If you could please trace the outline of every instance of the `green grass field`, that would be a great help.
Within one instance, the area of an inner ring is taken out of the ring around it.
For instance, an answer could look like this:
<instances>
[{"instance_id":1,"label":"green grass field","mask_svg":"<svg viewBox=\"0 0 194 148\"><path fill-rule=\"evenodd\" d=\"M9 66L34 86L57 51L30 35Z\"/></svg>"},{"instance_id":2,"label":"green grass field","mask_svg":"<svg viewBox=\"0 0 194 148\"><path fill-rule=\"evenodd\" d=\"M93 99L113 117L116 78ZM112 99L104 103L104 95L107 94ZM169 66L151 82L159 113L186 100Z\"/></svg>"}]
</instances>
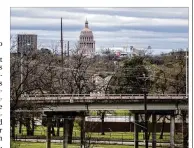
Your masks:
<instances>
[{"instance_id":1,"label":"green grass field","mask_svg":"<svg viewBox=\"0 0 194 148\"><path fill-rule=\"evenodd\" d=\"M85 135L95 139L97 138L103 140L103 139L108 140L120 140L118 141L127 140L133 140L134 138L134 133L132 132L105 132L105 135L101 135L101 133L92 132L94 133L87 132L89 133L85 133L87 134ZM34 135L36 136L40 136L42 138L46 138L46 127L42 126L36 126ZM74 122L73 135L74 138L79 138L80 136L80 128L77 122ZM164 133L163 139L159 139L160 133L156 133L157 137L157 141L160 142L169 142L170 137L170 133ZM26 129L23 125L22 130L22 134L19 134L19 130L17 126L16 128L16 132L17 136L23 135L24 137L26 134ZM175 134L175 139L176 141L180 141L181 135L181 133L177 134ZM140 132L139 133L139 140L143 140L144 139L143 137L144 133ZM60 128L60 137L62 137L63 132L63 128ZM152 139L152 135L150 135L150 140ZM55 127L55 134L57 130Z\"/></svg>"},{"instance_id":2,"label":"green grass field","mask_svg":"<svg viewBox=\"0 0 194 148\"><path fill-rule=\"evenodd\" d=\"M85 135L94 138L104 139L119 140L133 140L134 134L133 132L105 132L105 135L101 135L101 133L97 133L95 132L91 133L89 132ZM46 127L42 126L36 126L34 135L37 136L41 136L39 137L45 138L46 136ZM73 137L80 137L80 129L79 125L75 122L74 128L73 131ZM168 133L164 133L164 135L163 139L159 139L160 133L157 133L157 140L163 142L169 141L169 138L170 134ZM24 137L26 134L26 129L24 126L22 129L22 134L19 134L19 132L18 128L16 128L16 132L17 136L23 135ZM143 140L143 134L141 131L139 134L139 140ZM64 128L60 128L60 135L62 138L63 129ZM152 137L150 134L150 139L151 141ZM175 135L175 140L177 136L178 135ZM55 127L55 131L56 133L56 129Z\"/></svg>"},{"instance_id":3,"label":"green grass field","mask_svg":"<svg viewBox=\"0 0 194 148\"><path fill-rule=\"evenodd\" d=\"M11 148L44 148L46 147L46 143L40 143L24 142L12 142L11 144ZM134 146L117 145L107 145L95 144L91 144L91 148L134 148ZM62 144L58 144L54 143L50 145L52 146L50 147L55 148L62 148ZM77 144L70 144L69 143L68 148L79 148L81 147ZM138 147L141 148L145 148L142 146Z\"/></svg>"},{"instance_id":4,"label":"green grass field","mask_svg":"<svg viewBox=\"0 0 194 148\"><path fill-rule=\"evenodd\" d=\"M129 111L127 110L116 110L114 111L110 111L112 112L107 111L106 114L112 114L114 116L128 116L130 113L130 115L133 113L130 112L129 114ZM97 111L90 111L89 114L91 116L97 116Z\"/></svg>"}]
</instances>

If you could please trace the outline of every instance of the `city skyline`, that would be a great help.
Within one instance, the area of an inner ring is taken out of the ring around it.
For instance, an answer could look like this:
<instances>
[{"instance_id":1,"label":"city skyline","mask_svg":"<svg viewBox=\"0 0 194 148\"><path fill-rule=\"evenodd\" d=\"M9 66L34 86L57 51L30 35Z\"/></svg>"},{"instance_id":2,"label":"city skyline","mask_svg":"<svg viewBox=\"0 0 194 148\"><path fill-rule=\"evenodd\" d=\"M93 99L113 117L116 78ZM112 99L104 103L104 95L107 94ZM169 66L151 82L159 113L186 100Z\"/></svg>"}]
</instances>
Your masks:
<instances>
[{"instance_id":1,"label":"city skyline","mask_svg":"<svg viewBox=\"0 0 194 148\"><path fill-rule=\"evenodd\" d=\"M80 32L84 27L85 20L88 20L90 29L92 30L96 41L96 49L97 51L102 48L121 47L126 46L132 46L141 49L151 45L153 53L157 54L163 52L168 52L173 49L184 48L188 48L188 8L11 8L11 34L14 35L22 33L32 33L38 35L38 46L51 48L51 44L60 45L60 18L63 17L63 39L66 41L70 41L70 46L73 47L79 39Z\"/></svg>"}]
</instances>

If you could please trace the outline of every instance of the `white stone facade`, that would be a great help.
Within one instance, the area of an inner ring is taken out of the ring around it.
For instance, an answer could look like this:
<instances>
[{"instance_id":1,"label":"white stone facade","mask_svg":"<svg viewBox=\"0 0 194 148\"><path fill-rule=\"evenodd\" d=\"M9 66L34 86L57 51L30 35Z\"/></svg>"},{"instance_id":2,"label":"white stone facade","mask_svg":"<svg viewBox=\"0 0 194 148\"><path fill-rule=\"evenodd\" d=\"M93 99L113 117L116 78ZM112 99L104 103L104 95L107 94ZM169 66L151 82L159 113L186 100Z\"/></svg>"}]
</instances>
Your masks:
<instances>
[{"instance_id":1,"label":"white stone facade","mask_svg":"<svg viewBox=\"0 0 194 148\"><path fill-rule=\"evenodd\" d=\"M93 56L95 53L95 43L92 30L89 29L88 25L88 21L86 20L85 24L85 28L81 31L79 39L79 49L78 53L81 54L86 55L88 57L93 57Z\"/></svg>"}]
</instances>

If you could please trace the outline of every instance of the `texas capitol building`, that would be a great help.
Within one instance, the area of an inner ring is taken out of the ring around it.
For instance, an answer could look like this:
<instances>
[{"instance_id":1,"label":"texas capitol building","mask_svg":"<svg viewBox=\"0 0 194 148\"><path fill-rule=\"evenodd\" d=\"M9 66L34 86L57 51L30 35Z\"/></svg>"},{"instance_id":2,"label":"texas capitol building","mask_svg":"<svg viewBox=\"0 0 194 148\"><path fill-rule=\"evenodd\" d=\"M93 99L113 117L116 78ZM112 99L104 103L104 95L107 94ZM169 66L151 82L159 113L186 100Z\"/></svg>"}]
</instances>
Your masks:
<instances>
[{"instance_id":1,"label":"texas capitol building","mask_svg":"<svg viewBox=\"0 0 194 148\"><path fill-rule=\"evenodd\" d=\"M78 53L88 57L93 57L95 53L95 43L93 33L91 29L89 29L88 23L87 19L85 22L85 26L83 30L82 28L82 30L79 37L79 49Z\"/></svg>"}]
</instances>

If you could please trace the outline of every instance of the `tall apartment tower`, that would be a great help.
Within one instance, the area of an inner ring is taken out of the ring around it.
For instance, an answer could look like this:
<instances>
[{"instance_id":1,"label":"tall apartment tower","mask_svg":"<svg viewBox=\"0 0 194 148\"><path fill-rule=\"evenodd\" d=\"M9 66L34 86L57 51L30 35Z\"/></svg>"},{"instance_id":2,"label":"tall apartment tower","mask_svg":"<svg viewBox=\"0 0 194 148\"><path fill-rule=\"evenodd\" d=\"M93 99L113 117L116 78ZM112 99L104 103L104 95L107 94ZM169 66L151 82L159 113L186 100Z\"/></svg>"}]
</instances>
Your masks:
<instances>
[{"instance_id":1,"label":"tall apartment tower","mask_svg":"<svg viewBox=\"0 0 194 148\"><path fill-rule=\"evenodd\" d=\"M37 35L33 34L18 34L17 37L17 48L18 52L22 53L20 52L23 51L23 53L30 52L35 52L37 49Z\"/></svg>"}]
</instances>

